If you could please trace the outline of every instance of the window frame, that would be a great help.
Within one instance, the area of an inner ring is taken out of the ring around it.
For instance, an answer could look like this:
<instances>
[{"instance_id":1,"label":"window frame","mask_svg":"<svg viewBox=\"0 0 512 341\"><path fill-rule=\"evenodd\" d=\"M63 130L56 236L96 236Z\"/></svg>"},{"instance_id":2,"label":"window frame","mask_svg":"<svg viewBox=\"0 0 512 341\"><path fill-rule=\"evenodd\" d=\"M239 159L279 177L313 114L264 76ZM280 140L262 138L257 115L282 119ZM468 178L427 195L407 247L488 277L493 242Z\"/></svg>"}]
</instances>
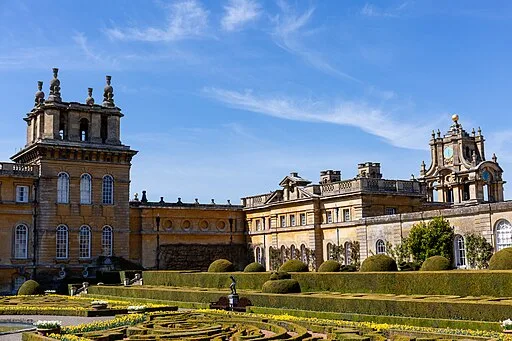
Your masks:
<instances>
[{"instance_id":1,"label":"window frame","mask_svg":"<svg viewBox=\"0 0 512 341\"><path fill-rule=\"evenodd\" d=\"M303 226L307 225L307 217L306 213L300 213L300 225Z\"/></svg>"},{"instance_id":2,"label":"window frame","mask_svg":"<svg viewBox=\"0 0 512 341\"><path fill-rule=\"evenodd\" d=\"M79 230L78 240L79 248L79 259L90 259L91 257L91 241L92 237L91 228L87 225L82 225ZM86 238L85 240L82 238ZM85 232L87 233L82 233Z\"/></svg>"},{"instance_id":3,"label":"window frame","mask_svg":"<svg viewBox=\"0 0 512 341\"><path fill-rule=\"evenodd\" d=\"M397 214L398 211L396 207L386 207L385 210L385 215L393 215Z\"/></svg>"},{"instance_id":4,"label":"window frame","mask_svg":"<svg viewBox=\"0 0 512 341\"><path fill-rule=\"evenodd\" d=\"M105 225L102 229L101 244L102 255L108 257L109 257L113 256L114 242L114 238L113 227L109 225ZM106 240L105 235L106 237L106 231L110 231L108 233L109 238L108 241L108 246L105 242ZM107 245L108 247L108 252L105 252L106 248Z\"/></svg>"},{"instance_id":5,"label":"window frame","mask_svg":"<svg viewBox=\"0 0 512 341\"><path fill-rule=\"evenodd\" d=\"M103 176L102 181L102 204L105 205L113 205L114 203L114 178L111 174L107 174ZM108 189L107 186L111 186Z\"/></svg>"},{"instance_id":6,"label":"window frame","mask_svg":"<svg viewBox=\"0 0 512 341\"><path fill-rule=\"evenodd\" d=\"M57 203L60 204L69 204L69 197L70 181L70 177L68 173L64 172L59 172L59 173L57 177Z\"/></svg>"},{"instance_id":7,"label":"window frame","mask_svg":"<svg viewBox=\"0 0 512 341\"><path fill-rule=\"evenodd\" d=\"M29 202L30 192L30 186L26 185L16 185L15 202L18 203L27 203ZM20 193L24 193L25 195L20 200ZM21 190L26 190L26 192Z\"/></svg>"},{"instance_id":8,"label":"window frame","mask_svg":"<svg viewBox=\"0 0 512 341\"><path fill-rule=\"evenodd\" d=\"M379 239L376 242L376 255L381 254L386 254L386 245L384 241L385 240Z\"/></svg>"},{"instance_id":9,"label":"window frame","mask_svg":"<svg viewBox=\"0 0 512 341\"><path fill-rule=\"evenodd\" d=\"M459 234L458 234L454 236L454 256L455 266L458 268L466 268L467 266L467 258L466 251L465 240L463 236Z\"/></svg>"},{"instance_id":10,"label":"window frame","mask_svg":"<svg viewBox=\"0 0 512 341\"><path fill-rule=\"evenodd\" d=\"M496 222L494 230L495 246L496 244L496 251L499 251L505 248L512 246L512 225L507 219L501 219Z\"/></svg>"},{"instance_id":11,"label":"window frame","mask_svg":"<svg viewBox=\"0 0 512 341\"><path fill-rule=\"evenodd\" d=\"M295 214L291 214L290 217L290 226L296 226L296 219Z\"/></svg>"},{"instance_id":12,"label":"window frame","mask_svg":"<svg viewBox=\"0 0 512 341\"><path fill-rule=\"evenodd\" d=\"M342 211L343 217L343 221L346 222L351 221L351 213L350 208L344 208ZM348 217L347 219L347 215L348 213Z\"/></svg>"},{"instance_id":13,"label":"window frame","mask_svg":"<svg viewBox=\"0 0 512 341\"><path fill-rule=\"evenodd\" d=\"M284 215L280 216L280 227L286 227L286 217L287 216Z\"/></svg>"},{"instance_id":14,"label":"window frame","mask_svg":"<svg viewBox=\"0 0 512 341\"><path fill-rule=\"evenodd\" d=\"M326 213L326 223L329 224L333 223L333 221L332 210L327 210Z\"/></svg>"},{"instance_id":15,"label":"window frame","mask_svg":"<svg viewBox=\"0 0 512 341\"><path fill-rule=\"evenodd\" d=\"M69 257L69 230L68 226L64 225L59 225L56 230L56 259L68 259ZM60 255L59 251L65 251L65 256ZM65 236L65 239L59 238L59 234L64 234L60 237ZM63 242L64 242L63 247L59 244Z\"/></svg>"},{"instance_id":16,"label":"window frame","mask_svg":"<svg viewBox=\"0 0 512 341\"><path fill-rule=\"evenodd\" d=\"M89 173L85 173L81 175L80 180L80 204L84 205L88 205L92 204L92 177ZM84 188L87 186L88 184L88 188ZM85 198L86 200L83 199Z\"/></svg>"},{"instance_id":17,"label":"window frame","mask_svg":"<svg viewBox=\"0 0 512 341\"><path fill-rule=\"evenodd\" d=\"M25 224L17 224L14 230L14 237L13 258L16 259L28 259L28 251L29 233L28 226ZM24 236L23 240L22 240L18 238L19 234L18 232L21 228L25 229L24 230ZM23 253L19 252L20 250L20 244L23 244L24 248L24 252ZM22 243L18 242L21 241Z\"/></svg>"}]
</instances>

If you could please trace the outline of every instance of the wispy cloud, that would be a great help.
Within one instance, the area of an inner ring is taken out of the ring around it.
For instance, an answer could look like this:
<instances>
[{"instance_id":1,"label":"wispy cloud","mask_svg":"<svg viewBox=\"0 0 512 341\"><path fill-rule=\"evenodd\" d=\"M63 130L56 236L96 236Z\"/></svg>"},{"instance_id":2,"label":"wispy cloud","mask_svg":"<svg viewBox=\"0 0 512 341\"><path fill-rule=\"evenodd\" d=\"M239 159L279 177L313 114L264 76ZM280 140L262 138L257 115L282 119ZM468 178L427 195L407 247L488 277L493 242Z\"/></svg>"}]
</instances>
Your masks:
<instances>
[{"instance_id":1,"label":"wispy cloud","mask_svg":"<svg viewBox=\"0 0 512 341\"><path fill-rule=\"evenodd\" d=\"M301 13L297 13L296 9L291 7L283 0L277 2L282 12L273 18L274 25L273 37L276 44L283 49L291 53L299 56L312 66L321 71L329 75L340 77L361 83L360 80L338 69L325 60L325 58L318 52L304 46L302 41L305 34L303 30L310 20L316 8L312 7Z\"/></svg>"},{"instance_id":2,"label":"wispy cloud","mask_svg":"<svg viewBox=\"0 0 512 341\"><path fill-rule=\"evenodd\" d=\"M216 88L206 88L202 91L208 96L231 107L267 115L284 119L311 122L329 123L356 127L366 132L382 138L394 146L413 149L425 149L430 130L438 123L432 121L428 124L422 124L425 122L408 123L401 119L397 119L392 114L379 108L373 107L364 102L339 101L334 104L328 103L324 101L300 100L284 97L259 96L250 91L240 92Z\"/></svg>"},{"instance_id":3,"label":"wispy cloud","mask_svg":"<svg viewBox=\"0 0 512 341\"><path fill-rule=\"evenodd\" d=\"M255 20L259 17L261 13L261 9L260 4L253 0L228 0L228 4L224 8L225 13L221 21L221 25L224 30L229 31L233 31L241 29L245 25L250 22Z\"/></svg>"},{"instance_id":4,"label":"wispy cloud","mask_svg":"<svg viewBox=\"0 0 512 341\"><path fill-rule=\"evenodd\" d=\"M195 0L186 0L176 2L166 7L168 13L165 27L161 28L157 27L137 28L138 27L122 28L112 28L105 31L108 37L115 40L132 41L146 41L150 42L169 41L175 41L189 38L198 37L206 35L206 31L208 26L208 21L209 11L204 8L201 3Z\"/></svg>"},{"instance_id":5,"label":"wispy cloud","mask_svg":"<svg viewBox=\"0 0 512 341\"><path fill-rule=\"evenodd\" d=\"M398 7L383 9L385 8L380 8L370 3L365 3L364 7L362 8L360 12L363 16L372 17L398 17L404 9L408 6L408 2L402 2Z\"/></svg>"}]
</instances>

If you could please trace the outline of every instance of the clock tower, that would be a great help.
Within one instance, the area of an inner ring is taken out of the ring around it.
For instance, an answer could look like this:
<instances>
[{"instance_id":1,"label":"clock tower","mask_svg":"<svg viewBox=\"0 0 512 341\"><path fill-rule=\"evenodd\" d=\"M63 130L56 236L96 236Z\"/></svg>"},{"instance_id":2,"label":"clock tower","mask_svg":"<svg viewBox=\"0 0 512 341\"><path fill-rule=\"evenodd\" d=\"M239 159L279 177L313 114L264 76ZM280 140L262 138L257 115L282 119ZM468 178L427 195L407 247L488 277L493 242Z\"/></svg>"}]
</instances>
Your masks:
<instances>
[{"instance_id":1,"label":"clock tower","mask_svg":"<svg viewBox=\"0 0 512 341\"><path fill-rule=\"evenodd\" d=\"M467 133L459 122L459 115L453 115L452 119L454 123L443 137L440 131L432 132L432 137L430 141L431 157L431 166L427 169L425 163L421 164L420 179L426 184L429 202L450 202L456 204L466 204L486 202L496 202L504 200L503 190L502 169L498 164L496 155L494 153L491 162L485 159L484 140L480 127L476 133L474 128L471 134Z\"/></svg>"}]
</instances>

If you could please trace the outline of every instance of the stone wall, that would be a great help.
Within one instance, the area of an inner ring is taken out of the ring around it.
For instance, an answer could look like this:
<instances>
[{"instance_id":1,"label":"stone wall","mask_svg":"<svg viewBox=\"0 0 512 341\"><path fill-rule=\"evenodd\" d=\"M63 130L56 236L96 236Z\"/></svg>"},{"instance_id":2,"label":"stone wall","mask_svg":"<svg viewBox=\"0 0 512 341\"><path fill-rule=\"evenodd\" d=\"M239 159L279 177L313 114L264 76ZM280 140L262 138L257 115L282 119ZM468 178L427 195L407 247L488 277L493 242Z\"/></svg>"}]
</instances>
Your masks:
<instances>
[{"instance_id":1,"label":"stone wall","mask_svg":"<svg viewBox=\"0 0 512 341\"><path fill-rule=\"evenodd\" d=\"M161 250L161 269L174 270L197 270L206 271L211 263L216 260L222 258L228 259L234 263L235 269L241 271L249 263L253 261L252 252L244 245L208 244L169 244L160 246Z\"/></svg>"}]
</instances>

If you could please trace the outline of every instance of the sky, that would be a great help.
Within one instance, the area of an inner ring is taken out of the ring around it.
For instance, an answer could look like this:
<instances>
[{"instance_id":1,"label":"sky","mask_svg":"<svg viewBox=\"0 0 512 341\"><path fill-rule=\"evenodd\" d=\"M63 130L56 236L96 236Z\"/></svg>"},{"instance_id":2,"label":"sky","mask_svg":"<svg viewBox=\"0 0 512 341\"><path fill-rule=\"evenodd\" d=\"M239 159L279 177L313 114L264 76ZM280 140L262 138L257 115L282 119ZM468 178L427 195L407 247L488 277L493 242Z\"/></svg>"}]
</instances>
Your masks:
<instances>
[{"instance_id":1,"label":"sky","mask_svg":"<svg viewBox=\"0 0 512 341\"><path fill-rule=\"evenodd\" d=\"M202 0L126 0L52 1L51 7L44 1L0 0L0 92L3 98L0 113L0 160L5 161L25 144L26 123L22 119L32 108L38 79L44 81L43 89L48 96L52 67L58 67L63 101L85 102L88 87L93 87L96 103L101 102L106 74L111 75L115 102L125 114L121 128L122 141L140 153L133 159L131 194L147 189L149 200L181 201L226 202L238 203L240 198L276 190L282 177L293 171L316 183L322 169L341 170L343 179L355 177L360 162L380 162L384 178L405 180L419 173L421 161L430 164L429 141L432 128L446 132L451 124L451 115L457 113L464 128L469 131L480 126L485 137L487 160L495 152L508 180L512 169L512 150L506 146L512 138L511 92L512 68L512 1L426 1ZM505 184L505 197L511 196Z\"/></svg>"}]
</instances>

